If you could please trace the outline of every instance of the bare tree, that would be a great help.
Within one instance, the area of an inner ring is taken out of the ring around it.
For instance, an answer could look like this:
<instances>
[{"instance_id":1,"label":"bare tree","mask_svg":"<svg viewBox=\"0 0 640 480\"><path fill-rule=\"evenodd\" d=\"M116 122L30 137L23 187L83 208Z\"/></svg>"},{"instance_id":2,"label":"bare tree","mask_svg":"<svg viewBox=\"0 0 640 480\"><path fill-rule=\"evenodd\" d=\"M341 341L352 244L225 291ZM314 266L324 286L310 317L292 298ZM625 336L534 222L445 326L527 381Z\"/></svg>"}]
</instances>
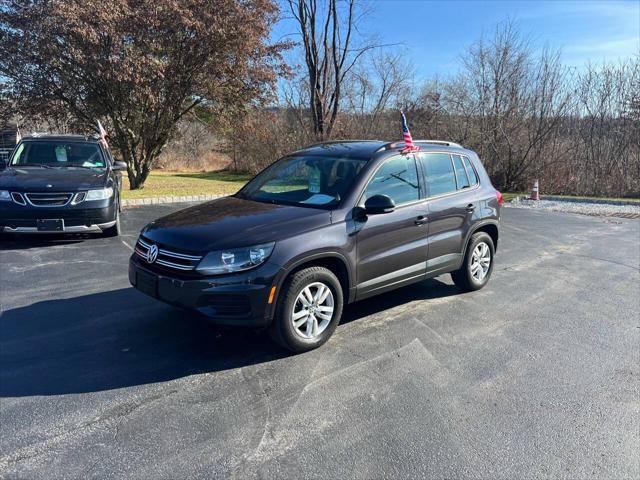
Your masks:
<instances>
[{"instance_id":1,"label":"bare tree","mask_svg":"<svg viewBox=\"0 0 640 480\"><path fill-rule=\"evenodd\" d=\"M328 0L324 1L310 0L287 0L292 14L298 26L306 66L309 95L308 102L315 136L321 140L330 136L338 116L343 93L343 85L347 75L362 56L378 45L370 44L359 47L354 47L354 38L356 15L356 0Z\"/></svg>"},{"instance_id":2,"label":"bare tree","mask_svg":"<svg viewBox=\"0 0 640 480\"><path fill-rule=\"evenodd\" d=\"M401 103L400 97L411 87L414 80L415 70L401 53L392 53L380 50L370 58L368 62L355 67L347 79L345 90L345 109L349 115L356 119L353 123L353 127L357 132L357 137L368 138L381 134L385 128L383 124L387 110Z\"/></svg>"}]
</instances>

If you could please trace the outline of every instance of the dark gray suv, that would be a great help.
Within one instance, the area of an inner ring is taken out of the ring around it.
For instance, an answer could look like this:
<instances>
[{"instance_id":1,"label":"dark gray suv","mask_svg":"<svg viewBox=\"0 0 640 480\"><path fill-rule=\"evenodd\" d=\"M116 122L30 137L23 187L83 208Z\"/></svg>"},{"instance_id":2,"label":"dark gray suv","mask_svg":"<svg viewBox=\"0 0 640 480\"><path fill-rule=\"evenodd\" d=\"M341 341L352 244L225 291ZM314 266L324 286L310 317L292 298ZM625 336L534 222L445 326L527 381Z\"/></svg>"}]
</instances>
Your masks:
<instances>
[{"instance_id":1,"label":"dark gray suv","mask_svg":"<svg viewBox=\"0 0 640 480\"><path fill-rule=\"evenodd\" d=\"M502 196L492 185L476 153L454 143L437 141L415 141L420 150L407 152L403 144L378 141L343 141L317 144L288 155L261 172L237 194L182 210L150 223L142 231L130 261L129 278L133 287L164 302L198 311L220 324L268 327L275 341L296 352L315 348L328 340L340 321L343 305L449 272L457 286L466 291L482 288L489 280L499 236L499 222Z\"/></svg>"}]
</instances>

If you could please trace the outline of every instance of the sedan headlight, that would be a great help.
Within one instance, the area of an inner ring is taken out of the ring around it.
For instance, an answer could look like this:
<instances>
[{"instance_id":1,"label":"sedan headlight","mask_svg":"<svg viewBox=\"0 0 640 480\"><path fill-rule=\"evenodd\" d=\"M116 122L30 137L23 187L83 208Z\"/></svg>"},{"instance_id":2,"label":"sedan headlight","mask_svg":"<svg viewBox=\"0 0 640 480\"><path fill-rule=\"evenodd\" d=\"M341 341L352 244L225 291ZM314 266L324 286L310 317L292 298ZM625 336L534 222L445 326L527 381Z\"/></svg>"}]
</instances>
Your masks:
<instances>
[{"instance_id":1,"label":"sedan headlight","mask_svg":"<svg viewBox=\"0 0 640 480\"><path fill-rule=\"evenodd\" d=\"M102 200L110 198L113 196L113 188L109 187L101 189L93 190L89 190L85 199L85 201L98 200Z\"/></svg>"},{"instance_id":2,"label":"sedan headlight","mask_svg":"<svg viewBox=\"0 0 640 480\"><path fill-rule=\"evenodd\" d=\"M197 271L207 274L221 274L241 271L253 268L265 262L273 251L275 243L271 243L258 245L249 247L209 252L201 261L197 267Z\"/></svg>"},{"instance_id":3,"label":"sedan headlight","mask_svg":"<svg viewBox=\"0 0 640 480\"><path fill-rule=\"evenodd\" d=\"M5 190L0 190L0 201L11 201L11 196L9 191Z\"/></svg>"}]
</instances>

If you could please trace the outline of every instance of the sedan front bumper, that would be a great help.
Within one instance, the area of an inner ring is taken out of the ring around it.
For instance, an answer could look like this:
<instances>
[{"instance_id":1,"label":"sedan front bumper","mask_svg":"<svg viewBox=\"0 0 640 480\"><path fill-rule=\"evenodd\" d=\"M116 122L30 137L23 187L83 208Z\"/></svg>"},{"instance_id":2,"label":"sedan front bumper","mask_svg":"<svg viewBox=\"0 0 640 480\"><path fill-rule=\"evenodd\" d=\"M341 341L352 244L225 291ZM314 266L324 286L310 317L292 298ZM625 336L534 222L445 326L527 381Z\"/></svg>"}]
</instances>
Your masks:
<instances>
[{"instance_id":1,"label":"sedan front bumper","mask_svg":"<svg viewBox=\"0 0 640 480\"><path fill-rule=\"evenodd\" d=\"M76 205L70 205L58 208L37 207L26 205L19 205L9 202L0 202L0 231L11 233L99 233L115 224L117 203L112 199L107 200L86 202ZM38 220L62 220L63 229L55 231L43 231L38 228Z\"/></svg>"}]
</instances>

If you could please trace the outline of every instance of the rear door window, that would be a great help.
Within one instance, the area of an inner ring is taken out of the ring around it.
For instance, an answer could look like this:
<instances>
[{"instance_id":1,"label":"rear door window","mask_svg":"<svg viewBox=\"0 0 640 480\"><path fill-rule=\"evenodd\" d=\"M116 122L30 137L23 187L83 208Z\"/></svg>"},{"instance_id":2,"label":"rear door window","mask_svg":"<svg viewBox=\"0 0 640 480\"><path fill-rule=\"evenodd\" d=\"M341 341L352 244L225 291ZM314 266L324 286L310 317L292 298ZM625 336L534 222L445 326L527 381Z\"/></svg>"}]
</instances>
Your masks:
<instances>
[{"instance_id":1,"label":"rear door window","mask_svg":"<svg viewBox=\"0 0 640 480\"><path fill-rule=\"evenodd\" d=\"M423 165L426 176L426 181L429 195L433 196L445 194L456 191L457 187L455 174L450 154L440 153L421 153L419 157Z\"/></svg>"}]
</instances>

